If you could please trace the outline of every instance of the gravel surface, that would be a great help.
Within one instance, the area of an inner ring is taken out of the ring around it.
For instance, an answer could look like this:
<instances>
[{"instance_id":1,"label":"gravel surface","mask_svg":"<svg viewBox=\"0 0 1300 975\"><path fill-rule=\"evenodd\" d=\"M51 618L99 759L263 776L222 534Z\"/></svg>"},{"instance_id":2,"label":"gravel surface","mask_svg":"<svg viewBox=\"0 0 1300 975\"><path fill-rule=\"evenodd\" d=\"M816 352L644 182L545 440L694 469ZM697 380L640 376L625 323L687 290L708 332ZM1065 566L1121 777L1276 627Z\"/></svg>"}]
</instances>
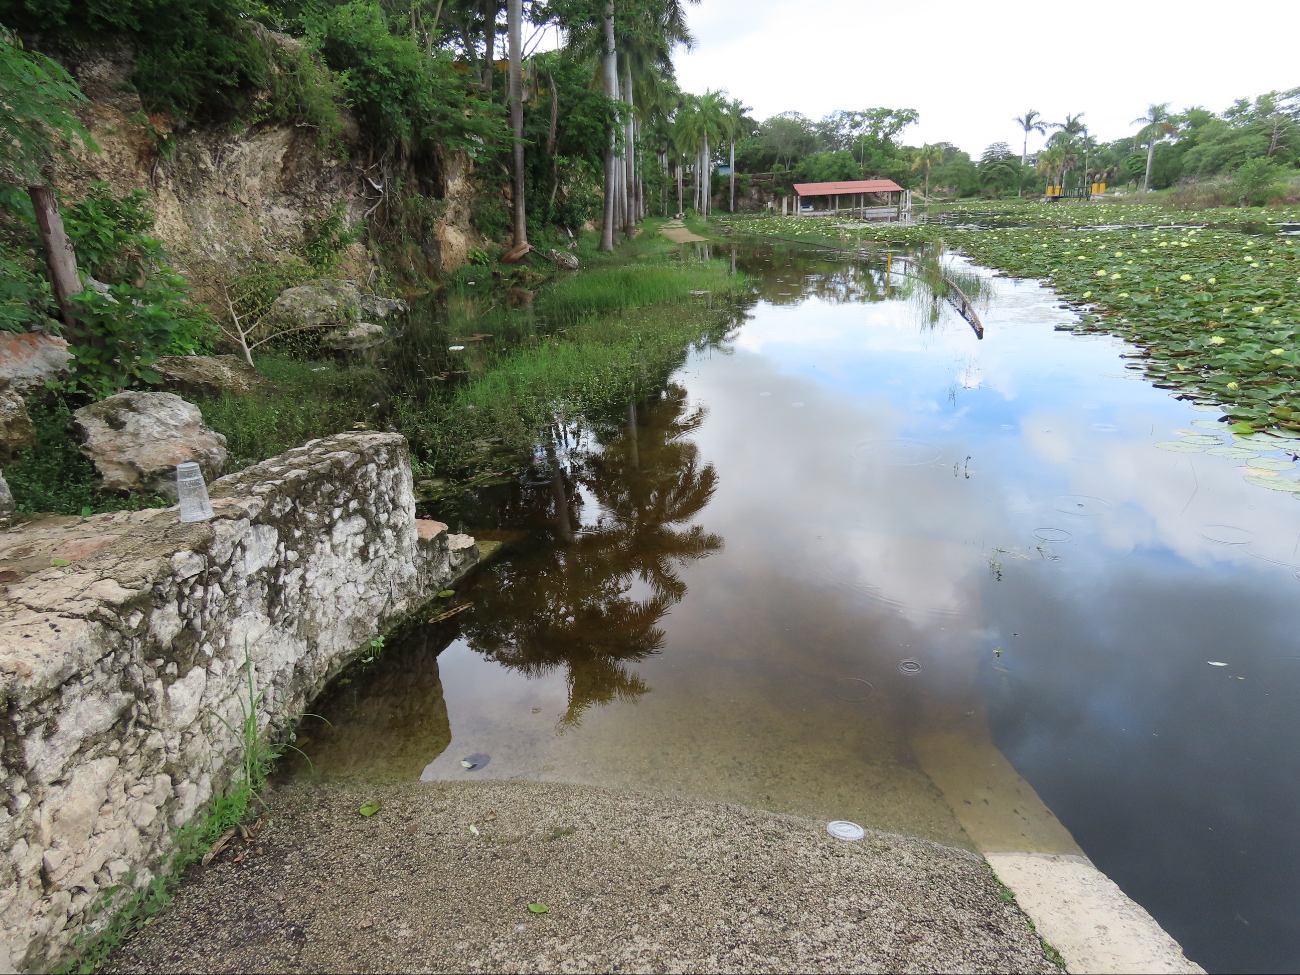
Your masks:
<instances>
[{"instance_id":1,"label":"gravel surface","mask_svg":"<svg viewBox=\"0 0 1300 975\"><path fill-rule=\"evenodd\" d=\"M359 790L335 785L287 785L268 796L272 814L251 843L238 843L186 878L171 908L112 957L108 972L665 971L973 971L1056 972L1017 905L1000 900L1000 886L982 859L964 851L879 832L852 843L830 838L824 823L735 807L545 783L485 781ZM383 808L369 819L359 815L360 804L378 798Z\"/></svg>"}]
</instances>

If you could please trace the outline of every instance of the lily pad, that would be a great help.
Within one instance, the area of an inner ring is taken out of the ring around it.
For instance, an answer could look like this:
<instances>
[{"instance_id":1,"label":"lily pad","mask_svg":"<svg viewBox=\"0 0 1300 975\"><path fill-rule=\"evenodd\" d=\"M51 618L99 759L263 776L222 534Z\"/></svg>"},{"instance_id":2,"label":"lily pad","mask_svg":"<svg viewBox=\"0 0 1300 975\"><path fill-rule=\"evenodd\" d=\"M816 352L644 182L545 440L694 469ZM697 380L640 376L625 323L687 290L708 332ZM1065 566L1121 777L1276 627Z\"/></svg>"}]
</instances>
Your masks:
<instances>
[{"instance_id":1,"label":"lily pad","mask_svg":"<svg viewBox=\"0 0 1300 975\"><path fill-rule=\"evenodd\" d=\"M1296 463L1291 461L1277 458L1266 457L1253 460L1250 466L1254 468L1272 471L1278 471L1291 470L1296 468Z\"/></svg>"},{"instance_id":2,"label":"lily pad","mask_svg":"<svg viewBox=\"0 0 1300 975\"><path fill-rule=\"evenodd\" d=\"M1184 443L1195 444L1205 446L1216 446L1223 445L1223 441L1219 438L1205 435L1189 435L1182 438Z\"/></svg>"},{"instance_id":3,"label":"lily pad","mask_svg":"<svg viewBox=\"0 0 1300 975\"><path fill-rule=\"evenodd\" d=\"M1214 429L1226 431L1227 428L1225 424L1219 421L1213 420L1198 419L1191 422L1193 426L1206 429Z\"/></svg>"},{"instance_id":4,"label":"lily pad","mask_svg":"<svg viewBox=\"0 0 1300 975\"><path fill-rule=\"evenodd\" d=\"M1279 444L1266 438L1258 436L1235 436L1233 442L1239 445L1258 450L1272 450L1281 449Z\"/></svg>"},{"instance_id":5,"label":"lily pad","mask_svg":"<svg viewBox=\"0 0 1300 975\"><path fill-rule=\"evenodd\" d=\"M1156 448L1172 452L1191 453L1203 452L1204 448L1198 445L1181 441L1167 441L1154 444Z\"/></svg>"},{"instance_id":6,"label":"lily pad","mask_svg":"<svg viewBox=\"0 0 1300 975\"><path fill-rule=\"evenodd\" d=\"M360 805L358 811L361 816L368 818L372 816L381 810L383 804L378 800L370 800Z\"/></svg>"},{"instance_id":7,"label":"lily pad","mask_svg":"<svg viewBox=\"0 0 1300 975\"><path fill-rule=\"evenodd\" d=\"M1244 459L1255 458L1259 456L1256 451L1237 446L1224 446L1210 449L1206 452L1211 455L1225 457Z\"/></svg>"},{"instance_id":8,"label":"lily pad","mask_svg":"<svg viewBox=\"0 0 1300 975\"><path fill-rule=\"evenodd\" d=\"M1300 487L1300 482L1287 478L1283 478L1275 476L1271 477L1260 475L1248 475L1244 479L1247 483L1267 489L1288 492L1296 492Z\"/></svg>"},{"instance_id":9,"label":"lily pad","mask_svg":"<svg viewBox=\"0 0 1300 975\"><path fill-rule=\"evenodd\" d=\"M543 903L531 903L527 906L529 911L536 914L544 914L549 912L549 907Z\"/></svg>"},{"instance_id":10,"label":"lily pad","mask_svg":"<svg viewBox=\"0 0 1300 975\"><path fill-rule=\"evenodd\" d=\"M1201 412L1205 412L1224 413L1224 407L1218 404L1193 404L1190 408L1193 410Z\"/></svg>"}]
</instances>

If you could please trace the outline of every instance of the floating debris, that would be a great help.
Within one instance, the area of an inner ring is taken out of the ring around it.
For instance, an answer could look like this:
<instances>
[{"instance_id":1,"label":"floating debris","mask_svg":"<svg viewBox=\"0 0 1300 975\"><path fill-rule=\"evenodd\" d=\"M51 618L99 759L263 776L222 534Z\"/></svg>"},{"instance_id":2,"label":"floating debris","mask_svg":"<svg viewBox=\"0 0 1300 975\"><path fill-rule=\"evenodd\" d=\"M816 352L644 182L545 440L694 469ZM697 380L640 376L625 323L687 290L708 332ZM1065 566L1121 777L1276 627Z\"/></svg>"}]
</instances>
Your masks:
<instances>
[{"instance_id":1,"label":"floating debris","mask_svg":"<svg viewBox=\"0 0 1300 975\"><path fill-rule=\"evenodd\" d=\"M833 821L828 824L827 831L835 838L847 841L858 841L863 839L865 835L865 830L857 824L847 821Z\"/></svg>"}]
</instances>

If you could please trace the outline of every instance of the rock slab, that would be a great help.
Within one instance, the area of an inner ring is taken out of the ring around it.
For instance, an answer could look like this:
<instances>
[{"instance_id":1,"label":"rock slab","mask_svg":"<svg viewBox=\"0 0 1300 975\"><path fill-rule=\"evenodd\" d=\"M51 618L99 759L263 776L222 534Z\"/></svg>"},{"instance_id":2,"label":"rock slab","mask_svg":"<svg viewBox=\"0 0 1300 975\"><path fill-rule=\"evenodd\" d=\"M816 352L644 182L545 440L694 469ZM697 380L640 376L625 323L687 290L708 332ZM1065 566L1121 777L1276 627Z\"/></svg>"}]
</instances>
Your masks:
<instances>
[{"instance_id":1,"label":"rock slab","mask_svg":"<svg viewBox=\"0 0 1300 975\"><path fill-rule=\"evenodd\" d=\"M407 442L395 433L355 433L315 441L212 484L214 520L181 525L175 508L98 515L81 521L87 543L71 565L44 568L0 587L0 715L5 806L0 819L0 971L57 969L81 937L94 938L124 897L149 883L174 849L175 830L200 818L209 799L226 785L242 754L239 735L251 668L260 722L273 736L290 725L328 681L370 641L478 561L475 542L417 522ZM119 884L108 910L93 909L104 889ZM60 531L79 520L60 519ZM62 538L69 553L78 540Z\"/></svg>"},{"instance_id":2,"label":"rock slab","mask_svg":"<svg viewBox=\"0 0 1300 975\"><path fill-rule=\"evenodd\" d=\"M363 293L356 282L348 279L320 279L308 284L288 289L281 293L272 305L270 315L282 328L330 328L324 342L335 349L360 350L380 344L387 337L383 325L379 323L406 313L408 306L404 301Z\"/></svg>"},{"instance_id":3,"label":"rock slab","mask_svg":"<svg viewBox=\"0 0 1300 975\"><path fill-rule=\"evenodd\" d=\"M227 460L226 437L207 428L198 408L173 394L162 392L125 391L76 411L73 420L84 441L82 451L94 464L100 475L105 490L123 493L146 491L176 498L175 466L185 462L198 462L207 480L219 475Z\"/></svg>"},{"instance_id":4,"label":"rock slab","mask_svg":"<svg viewBox=\"0 0 1300 975\"><path fill-rule=\"evenodd\" d=\"M0 379L0 463L9 463L17 451L36 442L37 436L34 426L27 412L24 400L8 381Z\"/></svg>"},{"instance_id":5,"label":"rock slab","mask_svg":"<svg viewBox=\"0 0 1300 975\"><path fill-rule=\"evenodd\" d=\"M158 359L152 368L162 376L167 389L182 395L195 396L218 396L226 392L243 396L271 385L240 357L235 355L196 356L169 356Z\"/></svg>"}]
</instances>

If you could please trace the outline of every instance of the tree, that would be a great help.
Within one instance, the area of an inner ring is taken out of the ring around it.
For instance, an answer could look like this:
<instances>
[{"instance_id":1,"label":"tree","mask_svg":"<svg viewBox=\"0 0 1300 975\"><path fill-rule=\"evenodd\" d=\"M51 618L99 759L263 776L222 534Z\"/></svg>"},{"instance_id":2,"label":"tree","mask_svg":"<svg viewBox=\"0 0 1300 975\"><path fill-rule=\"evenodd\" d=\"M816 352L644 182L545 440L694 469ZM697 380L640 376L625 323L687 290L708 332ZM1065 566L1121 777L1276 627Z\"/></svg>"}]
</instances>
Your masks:
<instances>
[{"instance_id":1,"label":"tree","mask_svg":"<svg viewBox=\"0 0 1300 975\"><path fill-rule=\"evenodd\" d=\"M525 156L523 138L522 67L522 0L508 0L509 74L509 96L513 143L514 184L513 189L513 224L514 238L513 251L528 245L525 197Z\"/></svg>"},{"instance_id":2,"label":"tree","mask_svg":"<svg viewBox=\"0 0 1300 975\"><path fill-rule=\"evenodd\" d=\"M914 151L912 157L912 171L924 166L926 172L925 195L927 202L929 201L929 191L930 173L932 165L943 163L944 156L942 144L928 144Z\"/></svg>"},{"instance_id":3,"label":"tree","mask_svg":"<svg viewBox=\"0 0 1300 975\"><path fill-rule=\"evenodd\" d=\"M1042 135L1046 135L1045 123L1041 119L1041 114L1036 110L1030 109L1023 116L1012 119L1023 128L1024 135L1021 162L1022 166L1027 165L1027 143L1028 135L1032 132L1036 132Z\"/></svg>"},{"instance_id":4,"label":"tree","mask_svg":"<svg viewBox=\"0 0 1300 975\"><path fill-rule=\"evenodd\" d=\"M730 156L729 160L730 180L730 193L729 212L734 213L735 181L735 146L738 135L751 133L753 129L752 121L746 118L746 113L752 109L745 105L739 100L733 99L726 106L724 117L724 124L727 136L730 142Z\"/></svg>"},{"instance_id":5,"label":"tree","mask_svg":"<svg viewBox=\"0 0 1300 975\"><path fill-rule=\"evenodd\" d=\"M1143 185L1143 192L1149 192L1151 172L1155 145L1176 131L1169 109L1169 102L1149 105L1147 114L1134 120L1131 124L1143 126L1137 135L1138 141L1146 144L1148 148L1146 168Z\"/></svg>"},{"instance_id":6,"label":"tree","mask_svg":"<svg viewBox=\"0 0 1300 975\"><path fill-rule=\"evenodd\" d=\"M66 234L53 190L40 172L54 154L66 151L59 141L80 138L91 145L87 132L71 111L75 104L87 101L76 83L62 67L42 55L24 50L16 38L0 27L0 166L4 179L27 187L46 251L51 287L66 324L73 325L76 319L71 298L82 290L74 252Z\"/></svg>"}]
</instances>

